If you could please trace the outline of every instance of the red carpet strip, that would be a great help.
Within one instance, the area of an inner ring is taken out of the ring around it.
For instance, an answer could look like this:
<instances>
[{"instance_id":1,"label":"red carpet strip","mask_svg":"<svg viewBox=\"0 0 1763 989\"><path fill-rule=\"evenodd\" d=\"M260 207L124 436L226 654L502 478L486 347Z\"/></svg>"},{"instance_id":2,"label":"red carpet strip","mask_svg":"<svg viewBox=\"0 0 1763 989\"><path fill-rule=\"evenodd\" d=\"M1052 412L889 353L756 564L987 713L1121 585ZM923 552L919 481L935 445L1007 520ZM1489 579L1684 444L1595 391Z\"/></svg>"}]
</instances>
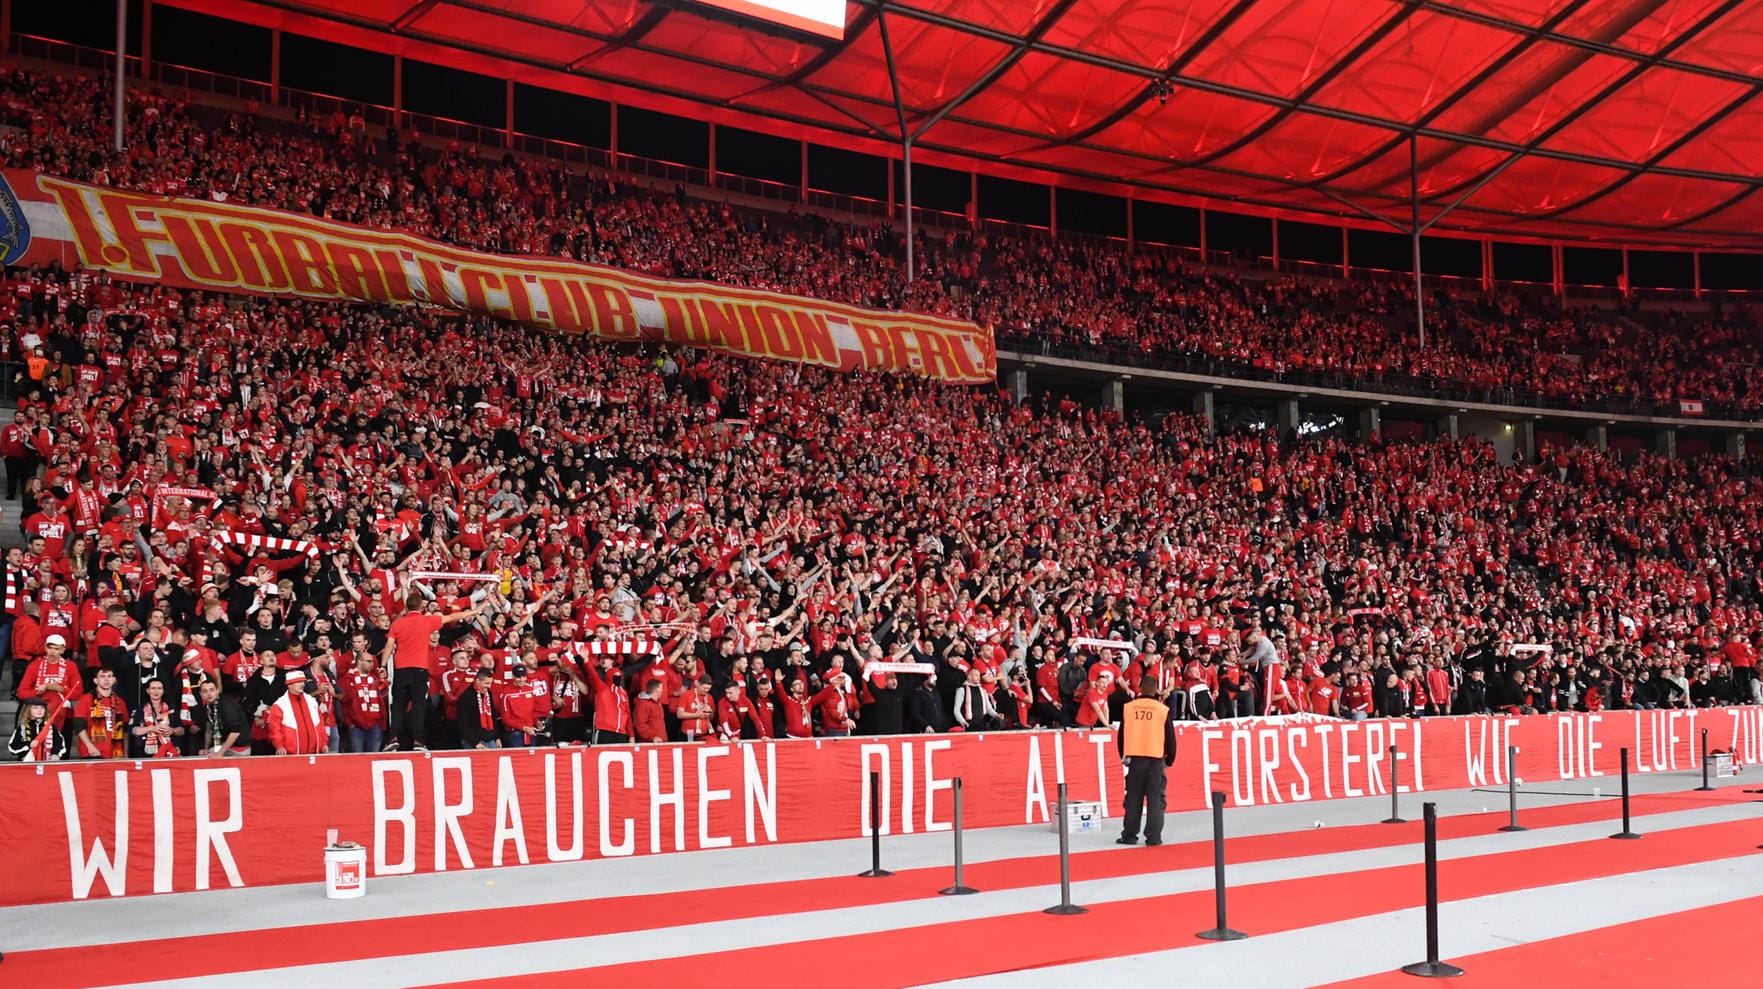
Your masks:
<instances>
[{"instance_id":1,"label":"red carpet strip","mask_svg":"<svg viewBox=\"0 0 1763 989\"><path fill-rule=\"evenodd\" d=\"M1038 912L706 954L452 985L551 986L564 976L588 976L591 985L654 986L690 984L712 972L719 987L775 986L778 972L836 972L841 989L883 989L1177 948L1200 943L1192 934L1213 924L1213 892L1207 890L1161 897L1093 904L1084 916L1053 916ZM1617 848L1606 839L1440 862L1440 885L1447 901L1755 854L1760 828L1755 821L1741 821L1660 832ZM1423 868L1413 865L1247 886L1230 890L1231 925L1261 935L1420 906L1423 901ZM886 958L887 965L862 963Z\"/></svg>"},{"instance_id":2,"label":"red carpet strip","mask_svg":"<svg viewBox=\"0 0 1763 989\"><path fill-rule=\"evenodd\" d=\"M1749 921L1763 911L1763 896L1626 923L1473 955L1444 959L1466 970L1462 977L1449 980L1449 986L1492 989L1536 986L1607 987L1611 989L1650 989L1661 986L1693 986L1697 989L1720 989L1758 986L1761 980L1754 948L1746 940ZM1334 984L1328 989L1416 989L1417 979L1398 971Z\"/></svg>"},{"instance_id":3,"label":"red carpet strip","mask_svg":"<svg viewBox=\"0 0 1763 989\"><path fill-rule=\"evenodd\" d=\"M601 935L763 916L906 901L931 895L951 879L948 867L902 870L885 882L843 876L751 885L734 890L703 890L619 896L316 925L305 925L87 946L76 949L87 962L130 969L141 964L165 977L220 975L256 970L292 939L299 940L303 964L321 964L435 950L501 946L543 940ZM1418 842L1421 826L1417 821L1404 825L1361 825L1227 839L1227 860L1240 863L1357 851ZM1073 882L1211 866L1210 840L1172 844L1156 850L1109 848L1072 855ZM1057 881L1056 855L967 864L965 882L984 891L1017 888ZM1609 820L1620 813L1615 801L1578 803L1521 811L1521 821L1534 829ZM1661 794L1634 798L1631 809L1637 817L1748 799L1729 787L1710 793ZM5 963L7 979L43 977L55 985L65 974L65 949L8 953ZM1440 818L1440 840L1486 835L1505 822L1505 815L1491 813ZM1326 816L1329 805L1319 802L1316 813ZM1110 837L1119 819L1108 819Z\"/></svg>"}]
</instances>

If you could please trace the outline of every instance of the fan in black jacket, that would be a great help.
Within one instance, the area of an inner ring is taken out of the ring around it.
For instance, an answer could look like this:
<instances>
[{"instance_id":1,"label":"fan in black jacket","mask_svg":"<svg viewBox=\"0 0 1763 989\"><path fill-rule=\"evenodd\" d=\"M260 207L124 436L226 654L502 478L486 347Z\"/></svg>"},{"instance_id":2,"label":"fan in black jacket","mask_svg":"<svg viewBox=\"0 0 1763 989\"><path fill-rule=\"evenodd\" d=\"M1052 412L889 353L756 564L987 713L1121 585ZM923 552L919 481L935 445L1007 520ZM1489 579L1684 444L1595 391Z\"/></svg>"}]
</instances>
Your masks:
<instances>
[{"instance_id":1,"label":"fan in black jacket","mask_svg":"<svg viewBox=\"0 0 1763 989\"><path fill-rule=\"evenodd\" d=\"M1483 671L1479 666L1469 671L1470 675L1459 687L1453 713L1461 715L1488 713L1489 708L1488 690Z\"/></svg>"},{"instance_id":2,"label":"fan in black jacket","mask_svg":"<svg viewBox=\"0 0 1763 989\"><path fill-rule=\"evenodd\" d=\"M206 680L199 688L199 702L191 711L191 724L187 737L191 753L218 758L230 752L248 748L251 740L250 723L237 701L221 693L218 683Z\"/></svg>"},{"instance_id":3,"label":"fan in black jacket","mask_svg":"<svg viewBox=\"0 0 1763 989\"><path fill-rule=\"evenodd\" d=\"M904 731L906 692L900 688L896 673L882 673L883 683L878 685L872 680L864 686L867 702L861 710L861 723L865 734L886 735L899 734Z\"/></svg>"},{"instance_id":4,"label":"fan in black jacket","mask_svg":"<svg viewBox=\"0 0 1763 989\"><path fill-rule=\"evenodd\" d=\"M457 723L462 749L496 748L503 731L500 713L492 693L493 671L484 666L476 673L473 686L462 693L457 704Z\"/></svg>"},{"instance_id":5,"label":"fan in black jacket","mask_svg":"<svg viewBox=\"0 0 1763 989\"><path fill-rule=\"evenodd\" d=\"M930 732L939 733L947 730L951 718L950 709L942 704L934 682L935 678L930 676L920 676L921 685L909 692L904 705L904 727L908 733L919 734Z\"/></svg>"}]
</instances>

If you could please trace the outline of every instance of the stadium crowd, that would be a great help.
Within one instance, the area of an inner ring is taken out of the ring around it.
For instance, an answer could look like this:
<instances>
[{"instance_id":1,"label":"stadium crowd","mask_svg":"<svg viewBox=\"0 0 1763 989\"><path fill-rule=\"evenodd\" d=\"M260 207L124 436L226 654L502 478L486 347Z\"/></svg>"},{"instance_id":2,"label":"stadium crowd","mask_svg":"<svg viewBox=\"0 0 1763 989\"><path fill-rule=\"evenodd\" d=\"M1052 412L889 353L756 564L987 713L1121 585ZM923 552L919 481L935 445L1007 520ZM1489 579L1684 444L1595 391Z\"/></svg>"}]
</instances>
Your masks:
<instances>
[{"instance_id":1,"label":"stadium crowd","mask_svg":"<svg viewBox=\"0 0 1763 989\"><path fill-rule=\"evenodd\" d=\"M211 295L117 282L85 271L10 269L0 290L4 347L25 365L16 421L0 432L9 495L22 493L25 546L6 553L1 637L21 711L11 747L19 757L137 757L925 732L1110 723L1142 676L1186 719L1304 711L1350 717L1721 705L1755 700L1763 607L1763 480L1747 462L1552 449L1539 463L1504 465L1478 440L1402 444L1210 432L1187 416L1145 423L1045 396L1017 406L998 392L689 353L605 346L455 314ZM642 270L976 318L1011 333L1370 374L1393 370L1473 383L1524 376L1563 398L1616 393L1663 400L1692 383L1700 396L1749 403L1755 347L1739 325L1637 338L1589 313L1540 318L1510 298L1447 305L1439 345L1423 352L1396 341L1401 296L1280 279L1254 286L1151 255L949 232L924 240L925 279L904 285L893 231L750 213L524 163L376 138L348 117L286 125L137 93L127 154L107 152L93 81L9 70L0 76L6 164L129 187L302 210L503 251L556 253Z\"/></svg>"},{"instance_id":2,"label":"stadium crowd","mask_svg":"<svg viewBox=\"0 0 1763 989\"><path fill-rule=\"evenodd\" d=\"M0 161L94 183L281 208L411 232L485 250L564 256L662 275L705 279L875 306L966 317L993 328L1003 348L1064 349L1117 362L1174 359L1213 373L1327 373L1368 388L1443 389L1503 400L1617 403L1676 412L1679 399L1704 402L1708 411L1763 409L1757 320L1744 305L1694 317L1641 314L1625 319L1597 310L1566 312L1509 294L1486 296L1435 291L1428 299L1430 342L1417 346L1409 289L1276 277L1263 281L1197 268L1172 254L1109 243L921 227L916 247L918 279L903 280L904 238L888 224L840 224L815 214L761 212L639 188L604 172L572 173L557 163L515 158L484 159L469 147L426 148L411 134L373 134L360 116L334 112L292 122L200 106L152 91L131 90L128 151L119 155L109 148L108 103L95 76L64 76L0 68L0 118L19 129L5 139Z\"/></svg>"},{"instance_id":3,"label":"stadium crowd","mask_svg":"<svg viewBox=\"0 0 1763 989\"><path fill-rule=\"evenodd\" d=\"M1539 464L1502 465L1481 441L1351 444L1254 432L1215 436L1188 416L1147 424L1048 397L1015 406L1001 392L696 354L620 348L452 314L188 293L77 272L13 270L0 293L0 319L32 354L15 423L0 433L9 486L23 492L25 548L8 551L4 569L12 688L25 702L13 749L29 757L254 753L903 732L1107 723L1142 675L1188 719L1303 710L1349 717L1728 704L1755 698L1757 632L1763 625L1763 481L1746 462L1554 450Z\"/></svg>"}]
</instances>

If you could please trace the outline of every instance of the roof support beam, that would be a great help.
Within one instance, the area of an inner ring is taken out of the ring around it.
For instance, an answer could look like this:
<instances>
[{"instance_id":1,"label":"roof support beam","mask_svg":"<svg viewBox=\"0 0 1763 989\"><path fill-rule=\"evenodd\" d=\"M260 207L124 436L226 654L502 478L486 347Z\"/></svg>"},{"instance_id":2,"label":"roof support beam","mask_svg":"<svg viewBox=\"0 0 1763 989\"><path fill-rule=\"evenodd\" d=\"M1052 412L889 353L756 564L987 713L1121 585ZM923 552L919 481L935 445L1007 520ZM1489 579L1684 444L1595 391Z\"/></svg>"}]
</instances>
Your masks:
<instances>
[{"instance_id":1,"label":"roof support beam","mask_svg":"<svg viewBox=\"0 0 1763 989\"><path fill-rule=\"evenodd\" d=\"M907 124L893 49L887 23L886 11L882 5L877 5L877 17L898 123L903 156L906 242L905 251L905 281L909 285L914 281L914 228L911 151L914 138Z\"/></svg>"},{"instance_id":2,"label":"roof support beam","mask_svg":"<svg viewBox=\"0 0 1763 989\"><path fill-rule=\"evenodd\" d=\"M1031 51L1151 80L1162 78L1186 88L1283 109L1295 109L1321 118L1338 120L1384 130L1407 132L1409 126L1386 118L1325 105L1300 103L1296 100L1180 73L1164 73L1113 57L1093 54L1042 41L1029 44ZM1626 171L1638 169L1633 162L1550 148L1532 147L1483 135L1421 127L1416 130L1418 137L1512 153L1522 150L1537 157ZM942 14L910 7L891 7L896 14L1008 45L1025 44L1021 37ZM1763 185L1763 176L1745 176L1685 168L1655 168L1656 174L1693 179Z\"/></svg>"},{"instance_id":3,"label":"roof support beam","mask_svg":"<svg viewBox=\"0 0 1763 989\"><path fill-rule=\"evenodd\" d=\"M1553 28L1564 23L1593 0L1569 0L1546 21L1529 32L1516 44L1511 46L1421 115L1412 125L1416 128L1424 128L1457 105L1533 47ZM1406 140L1406 135L1397 135L1351 163L1312 180L1308 186L1316 188L1335 182L1364 168L1381 159Z\"/></svg>"},{"instance_id":4,"label":"roof support beam","mask_svg":"<svg viewBox=\"0 0 1763 989\"><path fill-rule=\"evenodd\" d=\"M1346 70L1356 64L1379 45L1392 32L1410 19L1416 10L1414 6L1404 6L1395 11L1351 49L1340 56L1294 97L1295 107L1278 111L1256 126L1217 149L1183 164L1187 166L1203 165L1226 156L1256 141L1284 122L1301 108L1309 106L1311 101Z\"/></svg>"},{"instance_id":5,"label":"roof support beam","mask_svg":"<svg viewBox=\"0 0 1763 989\"><path fill-rule=\"evenodd\" d=\"M1179 54L1163 72L1167 74L1179 73L1202 54L1237 21L1254 6L1257 0L1238 0L1235 4L1214 22L1184 51ZM1070 135L1062 142L1049 142L1041 147L1048 148L1071 143L1080 143L1118 123L1151 98L1153 87L1148 87L1107 115L1082 129ZM1169 82L1168 76L1159 76L1156 82Z\"/></svg>"},{"instance_id":6,"label":"roof support beam","mask_svg":"<svg viewBox=\"0 0 1763 989\"><path fill-rule=\"evenodd\" d=\"M433 9L438 4L439 0L418 0L390 23L389 28L393 33L399 33L407 29L416 21Z\"/></svg>"},{"instance_id":7,"label":"roof support beam","mask_svg":"<svg viewBox=\"0 0 1763 989\"><path fill-rule=\"evenodd\" d=\"M1646 54L1595 39L1562 33L1551 27L1545 29L1533 29L1527 25L1493 14L1471 10L1438 0L1402 0L1421 9L1443 16L1517 34L1530 34L1535 30L1540 39L1554 44L1631 61L1645 61L1651 57ZM1657 64L1683 73L1747 85L1763 84L1763 77L1704 64L1666 58Z\"/></svg>"},{"instance_id":8,"label":"roof support beam","mask_svg":"<svg viewBox=\"0 0 1763 989\"><path fill-rule=\"evenodd\" d=\"M921 138L935 125L972 98L989 87L1019 62L1074 4L1077 0L1058 0L1031 29L1021 42L952 100L946 103L924 121L913 135L914 140ZM888 0L879 0L878 11L887 8ZM895 87L895 100L899 101L897 81ZM890 77L894 71L890 55Z\"/></svg>"},{"instance_id":9,"label":"roof support beam","mask_svg":"<svg viewBox=\"0 0 1763 989\"><path fill-rule=\"evenodd\" d=\"M1633 66L1580 103L1554 123L1514 152L1514 158L1540 154L1543 145L1611 97L1638 79L1662 60L1716 23L1732 10L1748 0L1723 0L1725 1L1678 34L1647 61ZM1487 121L1497 121L1529 101L1540 88L1531 87L1529 94L1519 94L1524 100L1514 100L1498 110L1498 116L1488 115ZM1629 163L1624 170L1636 174L1647 169L1637 163ZM1464 187L1460 185L1452 189L1442 191L1439 195L1450 195ZM1653 10L1665 0L1653 0ZM1666 174L1664 169L1654 169L1659 174Z\"/></svg>"}]
</instances>

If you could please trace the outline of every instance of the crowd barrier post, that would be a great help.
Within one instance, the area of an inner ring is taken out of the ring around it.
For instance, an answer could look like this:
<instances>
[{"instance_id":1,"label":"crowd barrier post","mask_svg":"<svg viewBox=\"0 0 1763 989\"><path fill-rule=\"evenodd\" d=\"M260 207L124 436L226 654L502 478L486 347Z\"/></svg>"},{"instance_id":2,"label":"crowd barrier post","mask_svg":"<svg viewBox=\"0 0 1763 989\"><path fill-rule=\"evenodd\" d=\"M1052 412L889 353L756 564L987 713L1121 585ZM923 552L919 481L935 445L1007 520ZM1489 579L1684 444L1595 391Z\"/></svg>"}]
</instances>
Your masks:
<instances>
[{"instance_id":1,"label":"crowd barrier post","mask_svg":"<svg viewBox=\"0 0 1763 989\"><path fill-rule=\"evenodd\" d=\"M870 869L858 874L859 877L875 878L892 876L892 872L882 869L881 864L880 821L880 775L878 771L870 771L870 826L872 842L872 865Z\"/></svg>"},{"instance_id":2,"label":"crowd barrier post","mask_svg":"<svg viewBox=\"0 0 1763 989\"><path fill-rule=\"evenodd\" d=\"M1061 903L1045 909L1045 913L1056 915L1072 915L1088 913L1087 908L1072 903L1070 887L1069 830L1067 784L1061 782L1058 786L1058 823L1061 895Z\"/></svg>"},{"instance_id":3,"label":"crowd barrier post","mask_svg":"<svg viewBox=\"0 0 1763 989\"><path fill-rule=\"evenodd\" d=\"M1515 772L1516 753L1520 750L1515 746L1507 746L1507 761L1508 792L1509 808L1509 824L1499 829L1503 832L1520 832L1529 829L1518 824L1517 809L1517 784Z\"/></svg>"},{"instance_id":4,"label":"crowd barrier post","mask_svg":"<svg viewBox=\"0 0 1763 989\"><path fill-rule=\"evenodd\" d=\"M1408 822L1399 815L1399 781L1398 770L1399 746L1391 745L1388 750L1389 760L1391 809L1390 817L1381 822L1385 824L1403 824Z\"/></svg>"},{"instance_id":5,"label":"crowd barrier post","mask_svg":"<svg viewBox=\"0 0 1763 989\"><path fill-rule=\"evenodd\" d=\"M1437 813L1435 803L1427 802L1423 805L1424 829L1426 904L1425 914L1427 947L1427 960L1403 966L1402 971L1411 975L1433 978L1446 978L1464 975L1463 968L1440 961L1438 903Z\"/></svg>"},{"instance_id":6,"label":"crowd barrier post","mask_svg":"<svg viewBox=\"0 0 1763 989\"><path fill-rule=\"evenodd\" d=\"M1643 836L1631 830L1630 801L1629 768L1629 750L1625 747L1620 750L1621 794L1622 810L1622 831L1609 837L1616 839L1637 839Z\"/></svg>"},{"instance_id":7,"label":"crowd barrier post","mask_svg":"<svg viewBox=\"0 0 1763 989\"><path fill-rule=\"evenodd\" d=\"M979 892L974 888L965 885L963 874L963 829L962 802L963 784L962 777L956 776L953 780L953 862L954 884L938 891L942 895L965 895Z\"/></svg>"},{"instance_id":8,"label":"crowd barrier post","mask_svg":"<svg viewBox=\"0 0 1763 989\"><path fill-rule=\"evenodd\" d=\"M1198 938L1217 941L1239 940L1248 936L1244 933L1230 928L1227 923L1225 862L1223 829L1225 794L1215 790L1211 793L1215 886L1215 927L1197 934Z\"/></svg>"},{"instance_id":9,"label":"crowd barrier post","mask_svg":"<svg viewBox=\"0 0 1763 989\"><path fill-rule=\"evenodd\" d=\"M1702 785L1696 788L1696 792L1712 791L1716 789L1711 785L1709 775L1708 746L1708 729L1704 728L1700 730L1700 751L1702 774Z\"/></svg>"}]
</instances>

